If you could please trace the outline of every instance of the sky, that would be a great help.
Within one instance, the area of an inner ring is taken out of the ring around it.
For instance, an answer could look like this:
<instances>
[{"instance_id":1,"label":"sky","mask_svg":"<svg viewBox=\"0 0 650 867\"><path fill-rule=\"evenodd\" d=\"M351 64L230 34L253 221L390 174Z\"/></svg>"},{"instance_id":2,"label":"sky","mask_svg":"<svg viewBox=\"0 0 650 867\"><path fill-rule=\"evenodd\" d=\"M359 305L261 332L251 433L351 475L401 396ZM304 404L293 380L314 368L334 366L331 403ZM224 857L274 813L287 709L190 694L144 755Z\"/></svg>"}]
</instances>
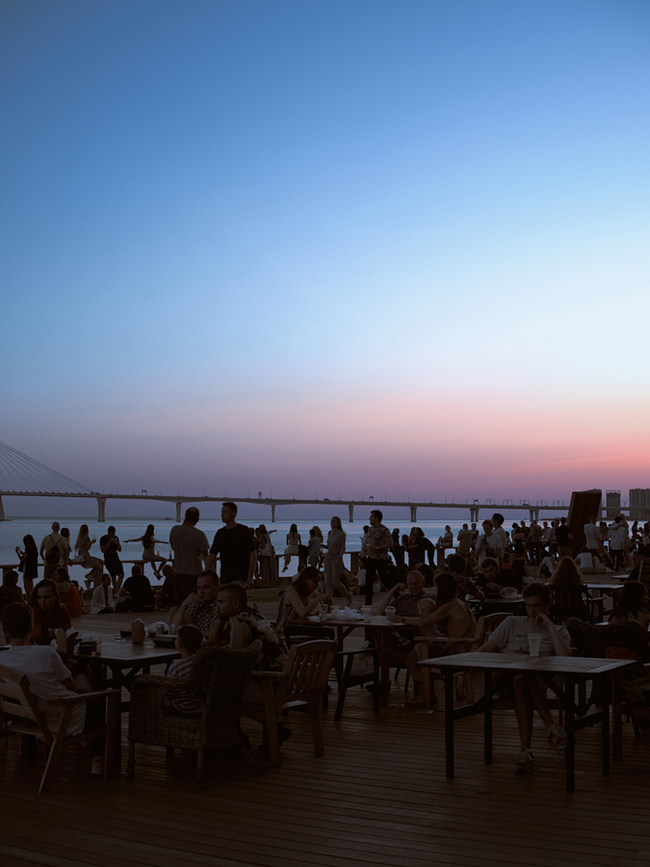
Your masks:
<instances>
[{"instance_id":1,"label":"sky","mask_svg":"<svg viewBox=\"0 0 650 867\"><path fill-rule=\"evenodd\" d=\"M0 440L99 492L241 495L421 499L569 500L572 489L650 487L648 364L650 243L650 5L644 0L157 0L3 0L0 4L0 274L2 308Z\"/></svg>"}]
</instances>

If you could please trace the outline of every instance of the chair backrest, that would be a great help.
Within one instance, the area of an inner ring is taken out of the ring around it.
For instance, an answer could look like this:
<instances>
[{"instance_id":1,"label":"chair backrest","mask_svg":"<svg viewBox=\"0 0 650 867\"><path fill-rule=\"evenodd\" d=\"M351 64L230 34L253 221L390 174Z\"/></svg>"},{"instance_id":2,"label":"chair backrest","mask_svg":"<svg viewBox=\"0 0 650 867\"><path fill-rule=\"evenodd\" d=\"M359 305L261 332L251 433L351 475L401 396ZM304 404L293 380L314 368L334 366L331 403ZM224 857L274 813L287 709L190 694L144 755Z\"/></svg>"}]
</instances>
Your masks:
<instances>
[{"instance_id":1,"label":"chair backrest","mask_svg":"<svg viewBox=\"0 0 650 867\"><path fill-rule=\"evenodd\" d=\"M484 631L482 643L485 643L496 629L507 617L511 616L511 612L495 612L482 617Z\"/></svg>"},{"instance_id":2,"label":"chair backrest","mask_svg":"<svg viewBox=\"0 0 650 867\"><path fill-rule=\"evenodd\" d=\"M293 702L306 702L313 707L319 705L337 649L337 641L311 641L292 646L283 669L283 675L276 694L276 707Z\"/></svg>"},{"instance_id":3,"label":"chair backrest","mask_svg":"<svg viewBox=\"0 0 650 867\"><path fill-rule=\"evenodd\" d=\"M590 614L587 602L585 599L584 587L581 585L551 585L553 599L550 614L552 619L557 623L563 622L572 617L582 620L590 620Z\"/></svg>"},{"instance_id":4,"label":"chair backrest","mask_svg":"<svg viewBox=\"0 0 650 867\"><path fill-rule=\"evenodd\" d=\"M335 631L333 627L325 627L317 624L309 625L297 624L290 621L285 624L284 633L285 642L288 649L294 644L298 644L313 640L335 640Z\"/></svg>"},{"instance_id":5,"label":"chair backrest","mask_svg":"<svg viewBox=\"0 0 650 867\"><path fill-rule=\"evenodd\" d=\"M201 648L197 651L188 679L169 690L167 696L171 698L177 691L200 700L204 719L208 719L226 712L231 712L240 702L249 677L258 659L262 646L262 641L258 639L250 644L247 648L236 650L221 646L209 645Z\"/></svg>"},{"instance_id":6,"label":"chair backrest","mask_svg":"<svg viewBox=\"0 0 650 867\"><path fill-rule=\"evenodd\" d=\"M630 621L614 623L605 626L586 623L576 618L569 618L566 623L567 628L580 656L588 657L603 658L607 657L607 649L611 647L622 647L630 651L643 661L648 661L650 653L643 631L639 625Z\"/></svg>"},{"instance_id":7,"label":"chair backrest","mask_svg":"<svg viewBox=\"0 0 650 867\"><path fill-rule=\"evenodd\" d=\"M5 666L0 665L0 731L4 726L4 721L6 716L22 718L35 724L35 734L40 735L50 746L53 740L53 736L48 727L47 722L29 686L27 676L23 673Z\"/></svg>"}]
</instances>

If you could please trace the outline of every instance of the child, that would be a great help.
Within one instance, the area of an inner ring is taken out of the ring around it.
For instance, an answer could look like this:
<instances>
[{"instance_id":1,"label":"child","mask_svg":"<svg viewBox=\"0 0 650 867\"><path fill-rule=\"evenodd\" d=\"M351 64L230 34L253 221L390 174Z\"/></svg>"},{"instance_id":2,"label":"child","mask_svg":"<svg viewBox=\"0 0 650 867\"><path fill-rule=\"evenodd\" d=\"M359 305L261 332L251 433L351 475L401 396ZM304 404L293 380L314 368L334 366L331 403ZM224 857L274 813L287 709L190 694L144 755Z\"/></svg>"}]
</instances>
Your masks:
<instances>
[{"instance_id":1,"label":"child","mask_svg":"<svg viewBox=\"0 0 650 867\"><path fill-rule=\"evenodd\" d=\"M181 658L173 661L169 666L167 672L167 677L174 679L185 679L189 677L194 662L195 656L203 641L203 636L200 630L192 625L184 625L179 629L174 646L181 652ZM200 701L191 694L173 690L165 696L165 704L171 711L186 716L195 716L201 713Z\"/></svg>"},{"instance_id":2,"label":"child","mask_svg":"<svg viewBox=\"0 0 650 867\"><path fill-rule=\"evenodd\" d=\"M98 614L113 613L115 609L115 603L113 593L111 576L105 573L101 575L100 583L94 588L91 604L91 614Z\"/></svg>"}]
</instances>

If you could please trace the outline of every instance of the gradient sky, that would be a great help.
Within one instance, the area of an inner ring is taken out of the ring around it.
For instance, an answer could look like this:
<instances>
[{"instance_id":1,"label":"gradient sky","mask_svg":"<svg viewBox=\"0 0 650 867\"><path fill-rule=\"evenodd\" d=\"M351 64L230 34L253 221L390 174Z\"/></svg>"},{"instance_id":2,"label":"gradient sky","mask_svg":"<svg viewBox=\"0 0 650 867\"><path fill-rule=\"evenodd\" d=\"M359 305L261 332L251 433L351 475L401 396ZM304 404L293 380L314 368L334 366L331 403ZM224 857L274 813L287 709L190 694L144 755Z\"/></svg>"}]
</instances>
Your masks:
<instances>
[{"instance_id":1,"label":"gradient sky","mask_svg":"<svg viewBox=\"0 0 650 867\"><path fill-rule=\"evenodd\" d=\"M3 330L0 440L96 490L199 494L355 497L566 499L577 489L650 487L648 368L650 240L650 5L644 0L389 0L4 0L0 5L0 268Z\"/></svg>"}]
</instances>

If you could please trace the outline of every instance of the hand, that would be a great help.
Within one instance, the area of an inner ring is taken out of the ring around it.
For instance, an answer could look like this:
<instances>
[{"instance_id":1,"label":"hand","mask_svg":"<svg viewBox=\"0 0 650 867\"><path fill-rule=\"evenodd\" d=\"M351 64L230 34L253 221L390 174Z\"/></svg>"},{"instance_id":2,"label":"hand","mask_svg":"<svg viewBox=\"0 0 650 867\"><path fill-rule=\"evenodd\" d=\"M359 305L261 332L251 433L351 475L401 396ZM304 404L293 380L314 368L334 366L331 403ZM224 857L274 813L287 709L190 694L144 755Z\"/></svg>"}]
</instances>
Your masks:
<instances>
[{"instance_id":1,"label":"hand","mask_svg":"<svg viewBox=\"0 0 650 867\"><path fill-rule=\"evenodd\" d=\"M196 593L190 593L185 599L182 604L184 608L193 603L199 603L200 599Z\"/></svg>"},{"instance_id":2,"label":"hand","mask_svg":"<svg viewBox=\"0 0 650 867\"><path fill-rule=\"evenodd\" d=\"M539 613L535 619L535 625L540 627L549 626L552 622L546 613Z\"/></svg>"},{"instance_id":3,"label":"hand","mask_svg":"<svg viewBox=\"0 0 650 867\"><path fill-rule=\"evenodd\" d=\"M331 603L332 599L331 595L327 594L321 594L317 596L318 601L322 602Z\"/></svg>"},{"instance_id":4,"label":"hand","mask_svg":"<svg viewBox=\"0 0 650 867\"><path fill-rule=\"evenodd\" d=\"M402 622L402 618L398 615L388 614L387 617L390 622Z\"/></svg>"},{"instance_id":5,"label":"hand","mask_svg":"<svg viewBox=\"0 0 650 867\"><path fill-rule=\"evenodd\" d=\"M395 591L401 592L405 592L407 588L405 583L400 583L395 586Z\"/></svg>"}]
</instances>

